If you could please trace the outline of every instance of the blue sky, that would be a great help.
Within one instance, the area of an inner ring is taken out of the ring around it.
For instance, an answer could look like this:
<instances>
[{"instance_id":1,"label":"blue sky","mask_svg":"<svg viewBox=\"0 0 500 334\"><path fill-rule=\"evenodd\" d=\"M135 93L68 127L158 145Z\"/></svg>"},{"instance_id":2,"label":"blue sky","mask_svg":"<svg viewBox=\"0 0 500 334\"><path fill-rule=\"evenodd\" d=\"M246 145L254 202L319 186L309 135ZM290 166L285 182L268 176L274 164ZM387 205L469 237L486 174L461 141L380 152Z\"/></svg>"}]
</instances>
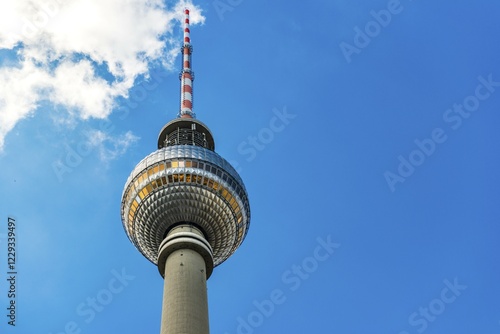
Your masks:
<instances>
[{"instance_id":1,"label":"blue sky","mask_svg":"<svg viewBox=\"0 0 500 334\"><path fill-rule=\"evenodd\" d=\"M235 165L247 186L252 210L251 228L244 243L232 257L216 269L208 282L211 333L338 333L343 334L500 333L500 299L498 256L500 250L499 205L500 49L498 45L500 4L483 0L466 2L413 0L353 1L321 0L311 2L220 0L193 3L192 29L195 113L214 133L217 152ZM163 281L155 268L128 241L120 221L120 201L124 183L135 165L155 149L158 130L178 113L180 60L175 53L182 37L177 19L186 2L134 1L125 6L116 0L98 1L44 1L27 8L1 3L0 66L0 167L0 237L2 278L7 276L7 217L17 219L17 321L14 329L3 314L0 331L10 333L159 333ZM6 315L8 287L3 279L0 303ZM36 32L31 32L27 22L33 22Z\"/></svg>"}]
</instances>

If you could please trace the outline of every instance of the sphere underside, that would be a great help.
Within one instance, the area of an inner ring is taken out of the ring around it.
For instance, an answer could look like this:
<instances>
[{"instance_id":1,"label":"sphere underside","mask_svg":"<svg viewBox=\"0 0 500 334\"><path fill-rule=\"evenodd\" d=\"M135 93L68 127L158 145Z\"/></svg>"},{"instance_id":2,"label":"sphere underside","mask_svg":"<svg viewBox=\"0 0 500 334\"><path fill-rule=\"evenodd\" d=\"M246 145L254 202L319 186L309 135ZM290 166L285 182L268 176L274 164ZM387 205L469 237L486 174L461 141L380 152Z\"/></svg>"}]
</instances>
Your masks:
<instances>
[{"instance_id":1,"label":"sphere underside","mask_svg":"<svg viewBox=\"0 0 500 334\"><path fill-rule=\"evenodd\" d=\"M202 147L186 145L178 145L163 148L154 152L140 162L134 169L126 183L122 198L121 212L123 224L129 238L145 257L157 265L159 246L170 228L180 223L187 222L198 226L204 233L213 250L214 266L222 263L239 247L247 233L250 220L250 212L247 194L240 177L231 165L216 153Z\"/></svg>"}]
</instances>

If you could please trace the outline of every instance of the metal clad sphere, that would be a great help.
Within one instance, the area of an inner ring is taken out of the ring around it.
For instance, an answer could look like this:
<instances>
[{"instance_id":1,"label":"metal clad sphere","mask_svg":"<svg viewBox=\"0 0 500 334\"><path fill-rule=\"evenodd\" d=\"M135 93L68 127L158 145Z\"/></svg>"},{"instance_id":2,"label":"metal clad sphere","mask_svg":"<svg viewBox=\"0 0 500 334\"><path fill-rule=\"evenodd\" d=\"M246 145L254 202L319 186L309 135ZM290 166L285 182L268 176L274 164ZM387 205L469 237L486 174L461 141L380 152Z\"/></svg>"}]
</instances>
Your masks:
<instances>
[{"instance_id":1,"label":"metal clad sphere","mask_svg":"<svg viewBox=\"0 0 500 334\"><path fill-rule=\"evenodd\" d=\"M121 211L122 221L129 238L145 257L157 265L158 249L168 230L177 224L187 222L197 225L202 229L213 250L214 264L216 266L226 260L239 246L245 238L250 222L250 211L248 197L243 183L239 175L229 163L216 153L203 147L188 145L176 145L162 148L152 153L141 161L134 169L126 182L122 197Z\"/></svg>"}]
</instances>

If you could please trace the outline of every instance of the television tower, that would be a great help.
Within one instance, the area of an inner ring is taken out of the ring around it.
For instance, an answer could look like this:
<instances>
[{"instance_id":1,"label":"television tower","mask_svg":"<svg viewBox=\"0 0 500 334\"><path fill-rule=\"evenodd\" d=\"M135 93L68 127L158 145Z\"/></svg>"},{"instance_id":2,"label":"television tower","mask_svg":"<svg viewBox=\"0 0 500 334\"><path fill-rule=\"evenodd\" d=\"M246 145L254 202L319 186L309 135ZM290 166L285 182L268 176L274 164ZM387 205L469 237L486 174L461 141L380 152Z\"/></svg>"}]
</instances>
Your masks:
<instances>
[{"instance_id":1,"label":"television tower","mask_svg":"<svg viewBox=\"0 0 500 334\"><path fill-rule=\"evenodd\" d=\"M250 210L248 196L242 180L234 168L214 151L215 145L212 134L207 126L196 119L193 110L193 86L194 74L191 68L191 58L192 50L189 26L189 10L185 8L184 37L182 49L182 69L180 73L181 89L181 104L178 117L168 123L161 129L158 139L158 149L139 162L128 178L122 195L121 212L122 223L129 239L144 256L158 266L159 272L164 278L164 288L161 327L161 334L209 334L209 329L206 281L210 276L214 267L228 259L242 243L248 231L250 222Z\"/></svg>"}]
</instances>

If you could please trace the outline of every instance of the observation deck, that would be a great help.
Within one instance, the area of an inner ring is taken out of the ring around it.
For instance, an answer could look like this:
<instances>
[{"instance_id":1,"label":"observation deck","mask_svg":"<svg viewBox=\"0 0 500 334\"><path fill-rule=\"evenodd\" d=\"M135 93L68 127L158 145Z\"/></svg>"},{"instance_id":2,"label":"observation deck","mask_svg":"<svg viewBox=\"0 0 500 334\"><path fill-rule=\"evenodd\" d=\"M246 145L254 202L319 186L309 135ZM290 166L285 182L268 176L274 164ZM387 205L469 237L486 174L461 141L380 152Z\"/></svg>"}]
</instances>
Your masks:
<instances>
[{"instance_id":1,"label":"observation deck","mask_svg":"<svg viewBox=\"0 0 500 334\"><path fill-rule=\"evenodd\" d=\"M242 243L248 231L250 219L250 210L248 196L242 180L234 168L223 158L212 150L214 146L212 135L204 124L193 119L175 119L164 127L159 135L158 144L160 148L139 162L130 175L125 185L122 197L121 212L123 225L129 238L139 251L153 263L158 264L158 254L160 245L168 233L173 227L183 224L190 224L200 229L212 248L215 267L226 260Z\"/></svg>"}]
</instances>

